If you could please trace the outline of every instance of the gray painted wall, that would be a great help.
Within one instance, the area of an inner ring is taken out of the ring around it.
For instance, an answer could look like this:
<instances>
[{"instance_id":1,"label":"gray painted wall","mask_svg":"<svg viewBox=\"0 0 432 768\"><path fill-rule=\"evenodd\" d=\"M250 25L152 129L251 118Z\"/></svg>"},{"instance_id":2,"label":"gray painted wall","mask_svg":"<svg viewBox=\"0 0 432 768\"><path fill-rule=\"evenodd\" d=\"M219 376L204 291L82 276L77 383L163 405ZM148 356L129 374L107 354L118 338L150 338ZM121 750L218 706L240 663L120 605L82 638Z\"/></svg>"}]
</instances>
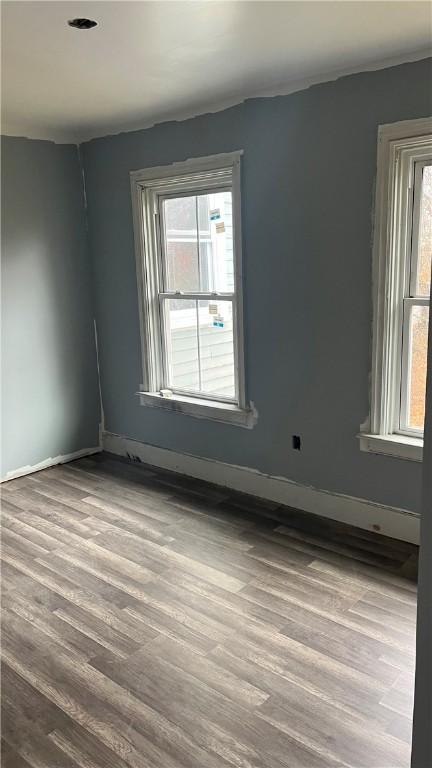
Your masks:
<instances>
[{"instance_id":1,"label":"gray painted wall","mask_svg":"<svg viewBox=\"0 0 432 768\"><path fill-rule=\"evenodd\" d=\"M98 445L99 399L92 310L91 275L87 250L82 180L77 147L2 136L2 476L27 465L34 465L49 458Z\"/></svg>"},{"instance_id":2,"label":"gray painted wall","mask_svg":"<svg viewBox=\"0 0 432 768\"><path fill-rule=\"evenodd\" d=\"M369 410L369 375L371 352L371 225L378 125L432 114L431 59L382 70L350 76L284 97L250 100L233 108L181 122L162 123L150 129L94 140L82 146L89 207L90 246L94 265L96 313L100 342L102 393L107 430L163 447L242 465L322 488L420 511L421 464L361 453L356 435ZM246 374L248 393L259 411L259 422L252 431L140 406L135 394L141 379L138 308L129 177L129 170L244 148L242 191L245 283ZM291 450L291 434L302 436L302 452Z\"/></svg>"},{"instance_id":3,"label":"gray painted wall","mask_svg":"<svg viewBox=\"0 0 432 768\"><path fill-rule=\"evenodd\" d=\"M432 322L429 327L429 353L425 437L423 471L423 499L421 531L417 625L416 675L412 755L412 768L430 768L432 764Z\"/></svg>"}]
</instances>

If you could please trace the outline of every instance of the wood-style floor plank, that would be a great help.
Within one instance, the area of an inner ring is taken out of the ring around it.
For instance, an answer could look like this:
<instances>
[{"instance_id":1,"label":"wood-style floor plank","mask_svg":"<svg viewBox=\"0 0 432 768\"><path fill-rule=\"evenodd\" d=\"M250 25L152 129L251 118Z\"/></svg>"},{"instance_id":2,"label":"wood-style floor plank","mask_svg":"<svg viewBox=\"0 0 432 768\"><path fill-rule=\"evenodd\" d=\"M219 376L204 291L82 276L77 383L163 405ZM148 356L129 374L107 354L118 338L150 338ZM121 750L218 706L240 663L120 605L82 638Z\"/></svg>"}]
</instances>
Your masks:
<instances>
[{"instance_id":1,"label":"wood-style floor plank","mask_svg":"<svg viewBox=\"0 0 432 768\"><path fill-rule=\"evenodd\" d=\"M2 608L2 764L7 768L284 768L409 768L412 717L416 610L416 547L184 477L101 454L11 481L3 486Z\"/></svg>"}]
</instances>

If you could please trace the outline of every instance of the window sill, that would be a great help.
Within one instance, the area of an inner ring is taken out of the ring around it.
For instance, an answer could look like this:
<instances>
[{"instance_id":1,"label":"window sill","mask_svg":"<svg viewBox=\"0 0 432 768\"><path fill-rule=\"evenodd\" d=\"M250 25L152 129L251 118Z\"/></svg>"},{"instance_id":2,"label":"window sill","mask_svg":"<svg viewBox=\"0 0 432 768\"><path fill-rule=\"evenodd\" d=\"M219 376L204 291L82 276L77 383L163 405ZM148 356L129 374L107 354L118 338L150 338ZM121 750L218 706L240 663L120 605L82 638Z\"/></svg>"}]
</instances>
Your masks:
<instances>
[{"instance_id":1,"label":"window sill","mask_svg":"<svg viewBox=\"0 0 432 768\"><path fill-rule=\"evenodd\" d=\"M361 434L358 435L360 442L360 449L366 452L378 454L382 454L404 459L421 462L423 457L423 438L418 438L395 434L384 435L370 434Z\"/></svg>"},{"instance_id":2,"label":"window sill","mask_svg":"<svg viewBox=\"0 0 432 768\"><path fill-rule=\"evenodd\" d=\"M234 404L211 401L204 399L176 395L169 398L161 396L158 392L143 392L141 391L136 393L140 400L140 404L144 406L157 407L170 411L184 414L198 418L228 423L232 425L239 426L251 429L256 424L258 415L252 403L249 408L243 409Z\"/></svg>"}]
</instances>

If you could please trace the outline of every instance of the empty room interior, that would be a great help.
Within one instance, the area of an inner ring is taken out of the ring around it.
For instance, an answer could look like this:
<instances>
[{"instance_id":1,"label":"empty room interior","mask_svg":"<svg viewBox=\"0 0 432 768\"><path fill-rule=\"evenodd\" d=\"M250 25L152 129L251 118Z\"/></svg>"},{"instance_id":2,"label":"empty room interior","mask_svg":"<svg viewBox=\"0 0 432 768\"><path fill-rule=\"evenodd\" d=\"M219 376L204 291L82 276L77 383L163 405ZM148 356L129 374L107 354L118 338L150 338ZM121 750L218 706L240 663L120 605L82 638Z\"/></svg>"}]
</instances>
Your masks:
<instances>
[{"instance_id":1,"label":"empty room interior","mask_svg":"<svg viewBox=\"0 0 432 768\"><path fill-rule=\"evenodd\" d=\"M1 508L1 633L2 768L432 768L432 343L428 344L432 249L432 4L415 0L269 2L241 0L1 1Z\"/></svg>"}]
</instances>

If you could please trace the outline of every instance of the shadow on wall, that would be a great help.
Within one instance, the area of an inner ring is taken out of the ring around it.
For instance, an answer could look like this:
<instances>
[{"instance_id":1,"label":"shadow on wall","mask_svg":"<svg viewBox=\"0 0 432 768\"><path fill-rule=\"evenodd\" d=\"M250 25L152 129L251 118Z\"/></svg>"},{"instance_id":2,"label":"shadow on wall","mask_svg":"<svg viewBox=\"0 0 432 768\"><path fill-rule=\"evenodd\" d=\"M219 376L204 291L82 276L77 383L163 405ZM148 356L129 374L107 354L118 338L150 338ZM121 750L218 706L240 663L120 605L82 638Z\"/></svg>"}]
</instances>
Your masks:
<instances>
[{"instance_id":1,"label":"shadow on wall","mask_svg":"<svg viewBox=\"0 0 432 768\"><path fill-rule=\"evenodd\" d=\"M76 147L18 138L2 137L2 437L2 477L27 465L33 466L49 458L95 447L98 443L99 399L91 298L91 274L87 257L85 221L80 165Z\"/></svg>"}]
</instances>

